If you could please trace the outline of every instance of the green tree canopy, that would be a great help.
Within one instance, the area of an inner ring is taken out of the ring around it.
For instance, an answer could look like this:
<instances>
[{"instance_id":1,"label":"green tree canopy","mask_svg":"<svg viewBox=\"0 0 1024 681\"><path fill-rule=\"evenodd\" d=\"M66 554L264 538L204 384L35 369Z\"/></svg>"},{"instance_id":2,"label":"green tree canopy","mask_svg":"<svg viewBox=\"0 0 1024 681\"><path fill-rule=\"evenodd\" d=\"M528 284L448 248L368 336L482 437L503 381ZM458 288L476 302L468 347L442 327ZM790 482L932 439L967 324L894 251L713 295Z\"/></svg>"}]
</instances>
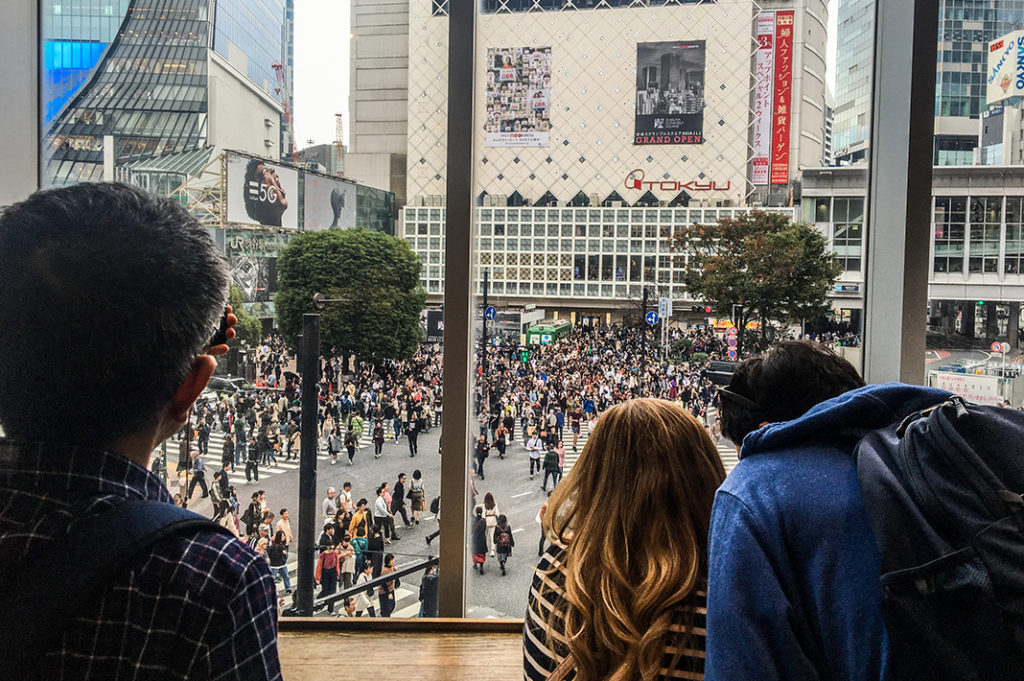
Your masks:
<instances>
[{"instance_id":1,"label":"green tree canopy","mask_svg":"<svg viewBox=\"0 0 1024 681\"><path fill-rule=\"evenodd\" d=\"M711 225L690 225L673 234L672 240L677 266L688 260L684 282L691 293L700 296L724 316L731 316L735 304L743 307L737 322L742 329L753 319L761 320L763 338L773 322L785 322L822 316L829 310L828 296L843 268L834 254L828 252L825 236L808 224L793 223L784 214L752 211L735 218L724 218Z\"/></svg>"},{"instance_id":2,"label":"green tree canopy","mask_svg":"<svg viewBox=\"0 0 1024 681\"><path fill-rule=\"evenodd\" d=\"M279 327L287 343L294 348L301 332L303 313L316 312L312 300L314 293L323 293L327 298L344 299L348 302L330 303L321 313L321 353L329 356L333 351L344 357L354 354L362 361L411 358L422 338L419 317L426 301L426 293L419 285L421 262L405 240L382 233L359 228L301 233L282 252L278 260L278 292L275 299Z\"/></svg>"}]
</instances>

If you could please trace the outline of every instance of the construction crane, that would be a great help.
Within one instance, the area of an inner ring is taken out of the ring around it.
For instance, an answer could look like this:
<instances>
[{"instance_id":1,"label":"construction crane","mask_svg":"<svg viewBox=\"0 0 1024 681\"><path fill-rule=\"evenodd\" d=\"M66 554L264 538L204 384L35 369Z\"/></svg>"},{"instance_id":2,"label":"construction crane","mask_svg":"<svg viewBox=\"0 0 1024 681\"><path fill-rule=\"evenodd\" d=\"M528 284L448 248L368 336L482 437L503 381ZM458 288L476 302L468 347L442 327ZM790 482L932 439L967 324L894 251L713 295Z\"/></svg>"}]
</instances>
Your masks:
<instances>
[{"instance_id":1,"label":"construction crane","mask_svg":"<svg viewBox=\"0 0 1024 681\"><path fill-rule=\"evenodd\" d=\"M286 79L283 64L279 63L273 63L272 66L276 75L278 87L274 88L274 92L281 97L283 109L283 117L285 128L288 132L288 154L293 162L297 162L298 158L298 154L294 142L292 131L292 118L287 93L283 94Z\"/></svg>"}]
</instances>

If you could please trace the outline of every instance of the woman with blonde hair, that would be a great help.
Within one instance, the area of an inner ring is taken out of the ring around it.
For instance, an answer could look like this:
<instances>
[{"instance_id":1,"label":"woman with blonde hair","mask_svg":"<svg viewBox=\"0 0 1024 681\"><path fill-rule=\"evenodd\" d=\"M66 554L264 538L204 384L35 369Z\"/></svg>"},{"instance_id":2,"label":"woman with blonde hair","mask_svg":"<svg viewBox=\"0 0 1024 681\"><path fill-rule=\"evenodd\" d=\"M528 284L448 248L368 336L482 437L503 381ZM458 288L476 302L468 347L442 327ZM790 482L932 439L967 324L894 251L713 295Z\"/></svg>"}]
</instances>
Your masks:
<instances>
[{"instance_id":1,"label":"woman with blonde hair","mask_svg":"<svg viewBox=\"0 0 1024 681\"><path fill-rule=\"evenodd\" d=\"M565 677L572 670L576 681L619 681L703 678L707 565L707 539L713 495L725 476L719 455L702 425L675 403L653 399L638 399L618 404L603 414L572 470L550 496L542 527L551 544L539 563L530 592L524 635L524 678L528 681Z\"/></svg>"}]
</instances>

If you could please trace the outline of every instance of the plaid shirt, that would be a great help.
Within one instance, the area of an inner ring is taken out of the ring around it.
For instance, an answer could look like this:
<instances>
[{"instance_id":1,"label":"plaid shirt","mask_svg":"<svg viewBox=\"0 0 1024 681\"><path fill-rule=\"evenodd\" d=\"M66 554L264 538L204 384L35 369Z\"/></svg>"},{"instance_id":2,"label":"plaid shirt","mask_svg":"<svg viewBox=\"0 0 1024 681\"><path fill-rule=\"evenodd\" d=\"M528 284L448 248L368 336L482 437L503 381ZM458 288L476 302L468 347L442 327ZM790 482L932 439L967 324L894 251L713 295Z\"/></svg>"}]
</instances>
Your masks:
<instances>
[{"instance_id":1,"label":"plaid shirt","mask_svg":"<svg viewBox=\"0 0 1024 681\"><path fill-rule=\"evenodd\" d=\"M51 651L37 667L39 679L243 679L250 681L281 678L276 642L277 620L275 586L266 561L239 541L220 533L200 531L193 535L173 538L155 546L150 554L139 557L129 571L112 577L105 593L84 612L74 613L57 649ZM0 439L0 584L23 567L22 562L43 544L63 538L73 520L107 510L119 499L149 499L171 503L171 495L158 477L124 457L95 450L41 443L25 444Z\"/></svg>"}]
</instances>

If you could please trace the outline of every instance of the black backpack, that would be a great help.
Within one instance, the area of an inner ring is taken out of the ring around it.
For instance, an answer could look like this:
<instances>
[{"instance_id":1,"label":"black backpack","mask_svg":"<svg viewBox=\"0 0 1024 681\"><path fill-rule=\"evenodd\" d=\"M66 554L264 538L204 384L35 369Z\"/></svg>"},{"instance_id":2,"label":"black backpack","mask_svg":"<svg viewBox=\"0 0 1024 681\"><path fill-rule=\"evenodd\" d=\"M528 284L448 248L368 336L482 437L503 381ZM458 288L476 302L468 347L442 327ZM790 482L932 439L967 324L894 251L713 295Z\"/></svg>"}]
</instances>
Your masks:
<instances>
[{"instance_id":1,"label":"black backpack","mask_svg":"<svg viewBox=\"0 0 1024 681\"><path fill-rule=\"evenodd\" d=\"M959 681L1024 678L1024 478L1024 413L1004 408L974 405L958 397L863 437L855 453L865 507L881 554L882 611L891 651L890 662L894 679L955 679Z\"/></svg>"},{"instance_id":2,"label":"black backpack","mask_svg":"<svg viewBox=\"0 0 1024 681\"><path fill-rule=\"evenodd\" d=\"M437 514L439 510L439 502L440 496L433 498L430 504L429 509L432 514Z\"/></svg>"},{"instance_id":3,"label":"black backpack","mask_svg":"<svg viewBox=\"0 0 1024 681\"><path fill-rule=\"evenodd\" d=\"M68 537L47 544L25 558L16 577L7 581L0 589L0 613L4 613L0 628L0 681L25 678L44 655L55 647L75 616L103 592L112 577L118 577L155 544L177 537L204 532L212 532L233 536L228 529L208 519L170 503L134 499L124 501L110 509L75 523Z\"/></svg>"}]
</instances>

